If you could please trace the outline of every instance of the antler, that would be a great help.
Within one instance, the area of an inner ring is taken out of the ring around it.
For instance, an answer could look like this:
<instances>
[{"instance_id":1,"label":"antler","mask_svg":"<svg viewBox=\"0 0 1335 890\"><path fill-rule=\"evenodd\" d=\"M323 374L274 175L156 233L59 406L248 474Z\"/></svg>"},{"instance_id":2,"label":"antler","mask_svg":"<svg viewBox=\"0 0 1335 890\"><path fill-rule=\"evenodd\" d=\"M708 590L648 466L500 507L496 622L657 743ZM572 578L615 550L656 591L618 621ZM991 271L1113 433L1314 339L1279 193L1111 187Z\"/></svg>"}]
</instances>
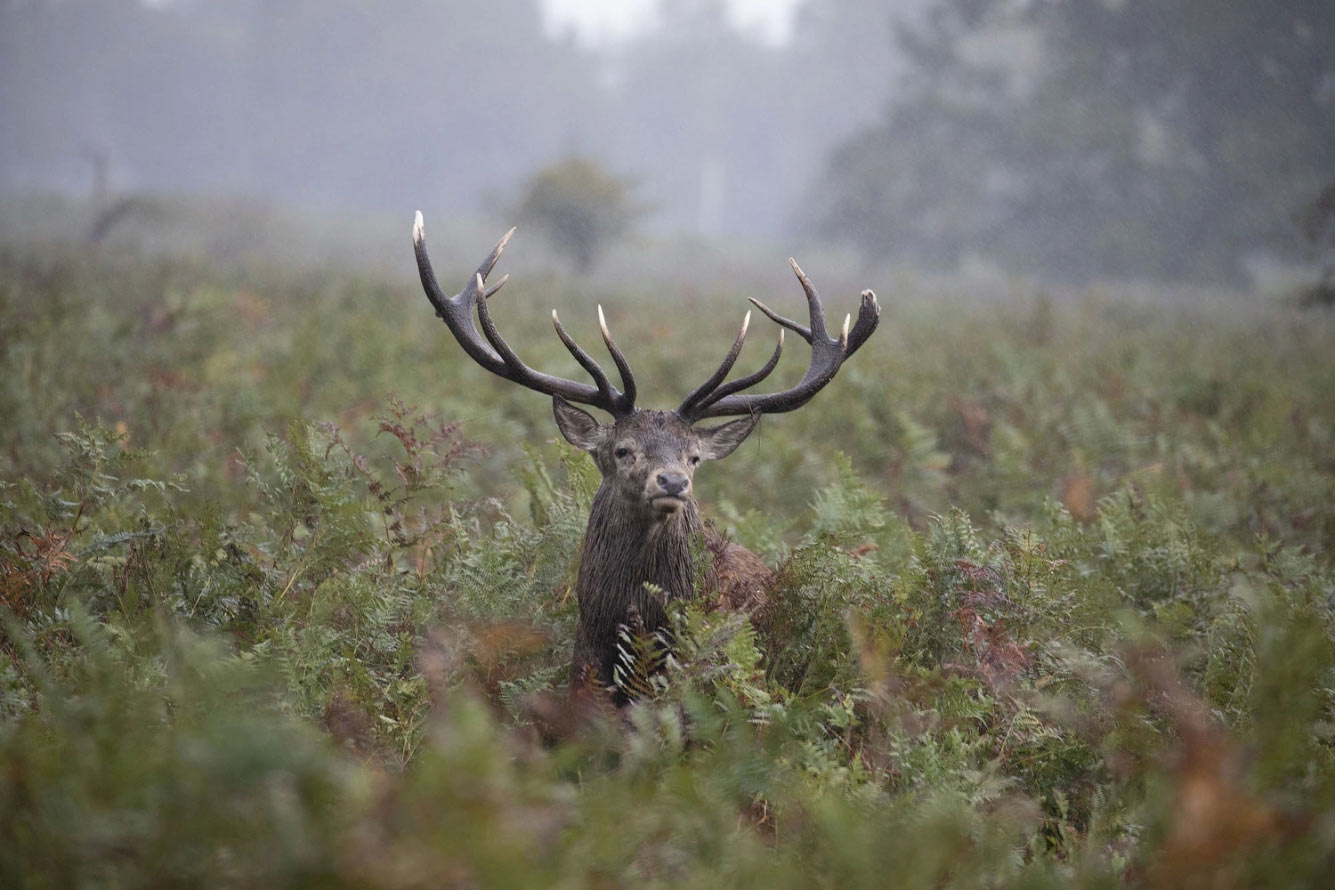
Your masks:
<instances>
[{"instance_id":1,"label":"antler","mask_svg":"<svg viewBox=\"0 0 1335 890\"><path fill-rule=\"evenodd\" d=\"M567 333L553 309L552 320L558 336L575 359L595 380L594 386L545 374L524 364L500 335L489 313L486 301L508 281L508 274L489 289L485 283L515 229L511 228L499 241L461 292L453 297L446 297L436 279L427 256L423 218L420 211L416 213L413 229L413 242L421 280L428 299L466 353L478 364L493 374L539 392L603 409L618 417L634 411L636 386L629 364L610 334L601 307L597 310L602 337L618 369L625 392L613 387L604 371ZM481 333L473 320L474 310L481 325Z\"/></svg>"},{"instance_id":2,"label":"antler","mask_svg":"<svg viewBox=\"0 0 1335 890\"><path fill-rule=\"evenodd\" d=\"M850 331L851 316L846 316L839 337L828 336L822 303L818 294L795 260L790 258L790 263L806 295L809 311L810 328L779 315L757 300L750 300L761 312L783 328L793 331L812 346L812 354L808 369L798 384L790 389L770 394L738 394L767 377L777 365L784 341L782 329L773 355L759 371L729 383L722 383L739 355L748 329L750 316L748 312L733 345L714 374L684 400L676 412L691 423L704 418L733 415L779 413L795 410L807 402L835 376L843 362L869 338L879 323L880 307L872 290L863 290L857 320Z\"/></svg>"}]
</instances>

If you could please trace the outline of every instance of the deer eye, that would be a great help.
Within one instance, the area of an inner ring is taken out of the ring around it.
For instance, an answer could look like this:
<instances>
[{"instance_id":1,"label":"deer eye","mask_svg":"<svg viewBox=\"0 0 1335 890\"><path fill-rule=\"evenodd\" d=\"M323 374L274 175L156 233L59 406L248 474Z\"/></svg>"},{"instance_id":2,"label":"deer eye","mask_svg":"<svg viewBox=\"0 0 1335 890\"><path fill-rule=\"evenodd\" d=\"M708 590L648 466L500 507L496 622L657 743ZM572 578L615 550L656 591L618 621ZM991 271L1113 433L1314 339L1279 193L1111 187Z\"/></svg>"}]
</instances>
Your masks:
<instances>
[{"instance_id":1,"label":"deer eye","mask_svg":"<svg viewBox=\"0 0 1335 890\"><path fill-rule=\"evenodd\" d=\"M617 459L623 459L627 457L631 454L631 450L625 446L615 449L614 454Z\"/></svg>"},{"instance_id":2,"label":"deer eye","mask_svg":"<svg viewBox=\"0 0 1335 890\"><path fill-rule=\"evenodd\" d=\"M697 454L698 455L692 455L689 459L690 465L694 466L698 465L701 461L701 457Z\"/></svg>"}]
</instances>

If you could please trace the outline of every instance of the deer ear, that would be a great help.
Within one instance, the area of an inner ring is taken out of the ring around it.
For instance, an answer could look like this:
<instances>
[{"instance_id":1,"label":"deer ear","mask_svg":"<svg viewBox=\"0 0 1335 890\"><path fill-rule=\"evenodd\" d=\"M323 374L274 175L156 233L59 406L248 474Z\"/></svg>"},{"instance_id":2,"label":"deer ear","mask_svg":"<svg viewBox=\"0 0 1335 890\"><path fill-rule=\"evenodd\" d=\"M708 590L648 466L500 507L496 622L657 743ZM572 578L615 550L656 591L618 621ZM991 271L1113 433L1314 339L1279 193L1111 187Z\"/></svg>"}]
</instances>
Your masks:
<instances>
[{"instance_id":1,"label":"deer ear","mask_svg":"<svg viewBox=\"0 0 1335 890\"><path fill-rule=\"evenodd\" d=\"M755 413L713 428L695 430L700 437L701 457L707 460L721 459L732 453L756 427L762 415Z\"/></svg>"},{"instance_id":2,"label":"deer ear","mask_svg":"<svg viewBox=\"0 0 1335 890\"><path fill-rule=\"evenodd\" d=\"M553 405L556 422L564 438L571 444L581 449L591 452L595 451L602 440L603 426L589 413L573 405L559 395L553 395Z\"/></svg>"}]
</instances>

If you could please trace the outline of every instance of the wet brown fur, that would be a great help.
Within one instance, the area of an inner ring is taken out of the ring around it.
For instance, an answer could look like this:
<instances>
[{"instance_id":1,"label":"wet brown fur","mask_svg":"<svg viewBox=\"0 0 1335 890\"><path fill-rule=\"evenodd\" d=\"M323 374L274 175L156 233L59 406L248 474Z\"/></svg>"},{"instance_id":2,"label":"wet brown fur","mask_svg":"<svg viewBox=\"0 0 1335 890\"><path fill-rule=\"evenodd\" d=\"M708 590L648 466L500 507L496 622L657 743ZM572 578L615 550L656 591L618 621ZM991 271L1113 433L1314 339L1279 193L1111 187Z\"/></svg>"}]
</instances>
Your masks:
<instances>
[{"instance_id":1,"label":"wet brown fur","mask_svg":"<svg viewBox=\"0 0 1335 890\"><path fill-rule=\"evenodd\" d=\"M587 413L558 399L556 405L557 422L568 441L590 452L603 477L591 507L576 586L579 614L572 666L572 682L592 669L600 686L610 686L617 650L617 632L634 606L649 633L667 625L666 601L695 597L694 547L702 543L714 558L708 586L720 592L720 601L738 608L763 602L763 584L769 573L758 557L736 544L705 533L691 487L694 470L701 461L725 457L754 429L756 418L747 417L709 429L695 429L674 412L638 410L609 424L599 424ZM664 496L665 491L682 485L679 497Z\"/></svg>"}]
</instances>

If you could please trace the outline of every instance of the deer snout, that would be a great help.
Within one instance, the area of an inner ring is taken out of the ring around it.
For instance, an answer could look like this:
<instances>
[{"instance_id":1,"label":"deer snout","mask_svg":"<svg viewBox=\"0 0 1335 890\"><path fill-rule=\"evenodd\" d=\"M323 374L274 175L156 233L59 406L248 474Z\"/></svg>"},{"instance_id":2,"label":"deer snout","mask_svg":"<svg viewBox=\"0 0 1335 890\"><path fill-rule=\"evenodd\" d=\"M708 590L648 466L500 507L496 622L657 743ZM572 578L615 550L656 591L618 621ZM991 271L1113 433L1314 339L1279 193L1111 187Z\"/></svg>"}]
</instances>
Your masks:
<instances>
[{"instance_id":1,"label":"deer snout","mask_svg":"<svg viewBox=\"0 0 1335 890\"><path fill-rule=\"evenodd\" d=\"M660 472L655 479L663 495L675 497L684 497L690 487L690 480L684 473L676 472Z\"/></svg>"}]
</instances>

